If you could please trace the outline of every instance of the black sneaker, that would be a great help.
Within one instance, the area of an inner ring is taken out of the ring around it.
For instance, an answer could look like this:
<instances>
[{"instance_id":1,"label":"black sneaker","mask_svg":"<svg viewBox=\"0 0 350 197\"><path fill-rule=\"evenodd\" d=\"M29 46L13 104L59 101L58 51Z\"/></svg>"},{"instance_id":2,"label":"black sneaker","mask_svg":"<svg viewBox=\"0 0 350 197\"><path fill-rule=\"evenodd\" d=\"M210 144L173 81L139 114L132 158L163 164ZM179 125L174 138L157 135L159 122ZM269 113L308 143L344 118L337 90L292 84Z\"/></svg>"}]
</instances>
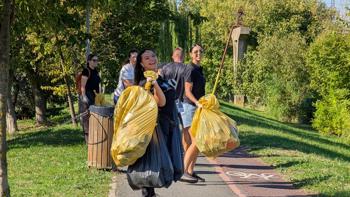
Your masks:
<instances>
[{"instance_id":1,"label":"black sneaker","mask_svg":"<svg viewBox=\"0 0 350 197\"><path fill-rule=\"evenodd\" d=\"M196 178L197 179L201 182L205 182L205 179L199 176L194 172L193 171L192 177Z\"/></svg>"},{"instance_id":2,"label":"black sneaker","mask_svg":"<svg viewBox=\"0 0 350 197\"><path fill-rule=\"evenodd\" d=\"M198 181L198 179L194 177L187 173L186 174L185 172L179 181L191 183L197 183Z\"/></svg>"}]
</instances>

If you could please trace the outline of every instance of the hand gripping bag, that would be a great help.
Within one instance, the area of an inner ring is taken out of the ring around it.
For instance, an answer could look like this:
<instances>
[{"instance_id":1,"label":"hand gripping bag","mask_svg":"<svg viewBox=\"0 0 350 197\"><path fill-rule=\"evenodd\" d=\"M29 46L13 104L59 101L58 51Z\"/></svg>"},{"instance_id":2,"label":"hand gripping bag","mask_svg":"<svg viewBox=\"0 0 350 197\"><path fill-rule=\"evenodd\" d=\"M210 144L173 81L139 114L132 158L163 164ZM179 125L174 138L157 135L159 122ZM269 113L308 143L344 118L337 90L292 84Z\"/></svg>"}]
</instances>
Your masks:
<instances>
[{"instance_id":1,"label":"hand gripping bag","mask_svg":"<svg viewBox=\"0 0 350 197\"><path fill-rule=\"evenodd\" d=\"M193 118L193 121L191 127L191 132L192 136L195 136L196 144L199 150L203 154L208 157L216 157L223 153L227 152L236 148L239 146L240 142L239 143L238 132L236 122L220 111L219 107L220 107L219 103L217 99L213 94L203 96L198 102L203 105L201 108L197 108Z\"/></svg>"}]
</instances>

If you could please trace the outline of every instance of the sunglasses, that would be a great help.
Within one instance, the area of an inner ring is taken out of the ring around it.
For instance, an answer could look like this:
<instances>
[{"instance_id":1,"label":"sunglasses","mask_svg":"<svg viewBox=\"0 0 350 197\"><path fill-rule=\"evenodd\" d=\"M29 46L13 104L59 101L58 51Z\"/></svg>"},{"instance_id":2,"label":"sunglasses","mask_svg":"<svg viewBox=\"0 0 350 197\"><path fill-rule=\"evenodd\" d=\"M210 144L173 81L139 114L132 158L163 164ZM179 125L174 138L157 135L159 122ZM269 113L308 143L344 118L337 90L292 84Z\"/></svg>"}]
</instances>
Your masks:
<instances>
[{"instance_id":1,"label":"sunglasses","mask_svg":"<svg viewBox=\"0 0 350 197\"><path fill-rule=\"evenodd\" d=\"M98 59L92 59L93 62L98 62Z\"/></svg>"},{"instance_id":2,"label":"sunglasses","mask_svg":"<svg viewBox=\"0 0 350 197\"><path fill-rule=\"evenodd\" d=\"M193 51L192 52L192 53L199 54L203 54L205 52L202 50L195 50Z\"/></svg>"}]
</instances>

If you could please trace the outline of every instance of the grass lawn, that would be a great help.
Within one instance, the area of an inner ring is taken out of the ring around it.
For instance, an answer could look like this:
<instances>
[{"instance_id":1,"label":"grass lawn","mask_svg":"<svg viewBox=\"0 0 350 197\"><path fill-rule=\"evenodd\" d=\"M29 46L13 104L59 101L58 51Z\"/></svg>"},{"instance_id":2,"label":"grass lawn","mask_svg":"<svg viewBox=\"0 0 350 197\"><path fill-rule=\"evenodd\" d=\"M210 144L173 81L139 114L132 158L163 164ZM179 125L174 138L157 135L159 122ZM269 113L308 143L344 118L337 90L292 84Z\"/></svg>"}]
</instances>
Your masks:
<instances>
[{"instance_id":1,"label":"grass lawn","mask_svg":"<svg viewBox=\"0 0 350 197\"><path fill-rule=\"evenodd\" d=\"M350 196L350 140L342 139L332 136L324 136L319 134L310 127L305 125L291 124L283 123L268 117L266 114L252 110L238 108L223 102L221 105L223 111L236 121L239 126L241 145L246 146L250 148L250 152L261 157L263 161L275 167L298 188L302 188L312 192L320 194L320 196Z\"/></svg>"},{"instance_id":2,"label":"grass lawn","mask_svg":"<svg viewBox=\"0 0 350 197\"><path fill-rule=\"evenodd\" d=\"M34 121L27 120L25 121L19 121L20 133L16 136L8 139L8 144L9 148L8 155L8 170L10 187L12 196L75 196L107 196L112 175L112 173L107 171L95 170L89 169L86 164L87 158L87 148L80 127L75 128L69 124L62 124L55 126L44 128L34 128ZM58 115L50 117L50 122L55 123L60 123L70 119L66 110L63 109Z\"/></svg>"}]
</instances>

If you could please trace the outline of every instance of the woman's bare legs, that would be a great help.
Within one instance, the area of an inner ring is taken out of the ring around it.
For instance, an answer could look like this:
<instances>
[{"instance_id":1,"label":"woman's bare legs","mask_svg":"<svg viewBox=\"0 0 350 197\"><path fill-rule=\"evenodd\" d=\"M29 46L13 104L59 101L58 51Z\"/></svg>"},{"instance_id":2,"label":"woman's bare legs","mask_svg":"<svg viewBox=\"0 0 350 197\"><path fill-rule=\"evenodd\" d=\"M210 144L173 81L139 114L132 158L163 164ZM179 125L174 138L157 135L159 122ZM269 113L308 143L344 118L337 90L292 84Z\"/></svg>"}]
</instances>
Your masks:
<instances>
[{"instance_id":1,"label":"woman's bare legs","mask_svg":"<svg viewBox=\"0 0 350 197\"><path fill-rule=\"evenodd\" d=\"M199 153L199 151L196 145L195 140L191 134L191 141L192 141L191 145L190 145L185 153L184 162L184 171L191 175L193 174L193 171L197 157ZM188 130L189 135L190 134L190 130Z\"/></svg>"},{"instance_id":2,"label":"woman's bare legs","mask_svg":"<svg viewBox=\"0 0 350 197\"><path fill-rule=\"evenodd\" d=\"M191 144L191 138L189 132L189 127L185 128L184 127L182 134L183 132L182 138L182 140L183 148L184 151L185 153Z\"/></svg>"}]
</instances>

